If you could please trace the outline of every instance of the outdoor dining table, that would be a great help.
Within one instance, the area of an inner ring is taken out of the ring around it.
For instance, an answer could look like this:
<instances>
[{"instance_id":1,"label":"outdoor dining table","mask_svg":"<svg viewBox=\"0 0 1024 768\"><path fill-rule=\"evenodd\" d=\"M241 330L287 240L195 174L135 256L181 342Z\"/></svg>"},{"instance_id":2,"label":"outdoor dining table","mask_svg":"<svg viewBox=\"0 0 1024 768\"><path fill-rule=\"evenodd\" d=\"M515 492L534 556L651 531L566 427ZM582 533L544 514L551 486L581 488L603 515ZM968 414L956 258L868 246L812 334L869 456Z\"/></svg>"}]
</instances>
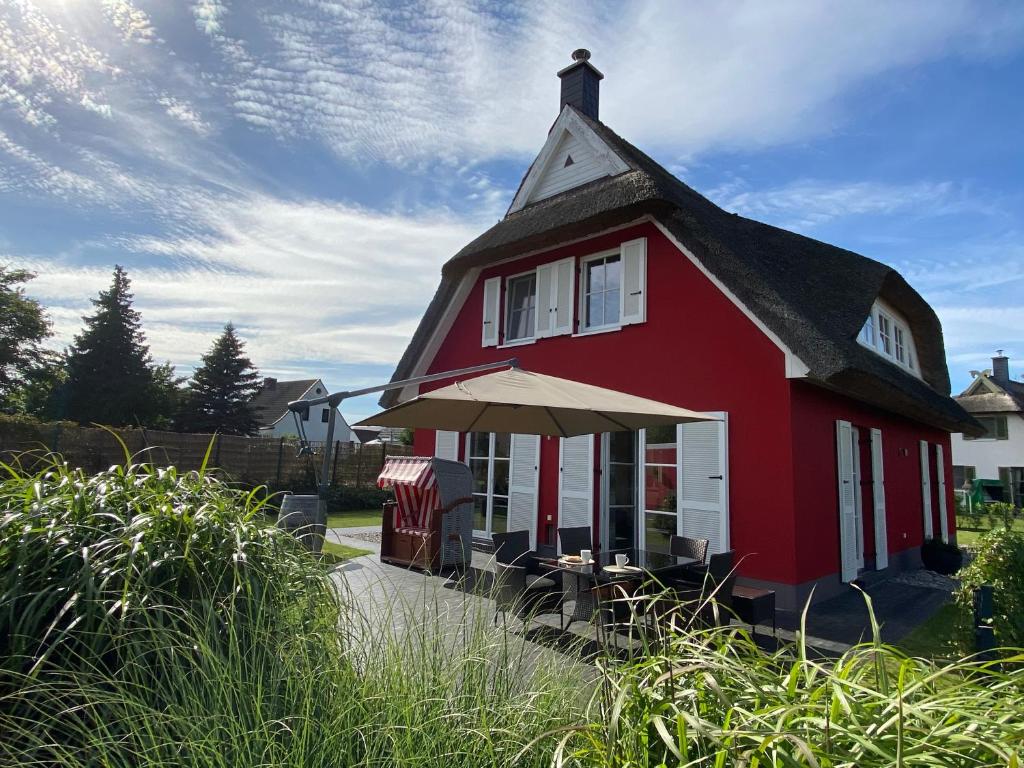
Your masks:
<instances>
[{"instance_id":1,"label":"outdoor dining table","mask_svg":"<svg viewBox=\"0 0 1024 768\"><path fill-rule=\"evenodd\" d=\"M596 615L602 615L598 623L600 629L605 622L603 614L607 613L613 622L629 617L631 612L627 604L630 599L643 593L645 585L654 581L653 591L658 591L657 583L667 576L674 576L699 563L696 559L643 549L629 548L598 551L592 554L592 567L588 569L581 565L569 565L554 557L536 557L540 570L553 574L562 573L562 588L565 601L573 603L573 609L568 621L589 621ZM616 566L616 555L626 554L629 568L620 571Z\"/></svg>"},{"instance_id":2,"label":"outdoor dining table","mask_svg":"<svg viewBox=\"0 0 1024 768\"><path fill-rule=\"evenodd\" d=\"M592 554L593 572L599 582L604 583L616 581L659 578L676 575L699 563L696 559L684 556L678 556L656 551L633 548L600 550ZM587 573L582 566L565 564L556 557L541 557L536 557L541 569L552 571L557 570L572 572ZM627 572L621 572L616 569L616 555L625 554L628 559Z\"/></svg>"}]
</instances>

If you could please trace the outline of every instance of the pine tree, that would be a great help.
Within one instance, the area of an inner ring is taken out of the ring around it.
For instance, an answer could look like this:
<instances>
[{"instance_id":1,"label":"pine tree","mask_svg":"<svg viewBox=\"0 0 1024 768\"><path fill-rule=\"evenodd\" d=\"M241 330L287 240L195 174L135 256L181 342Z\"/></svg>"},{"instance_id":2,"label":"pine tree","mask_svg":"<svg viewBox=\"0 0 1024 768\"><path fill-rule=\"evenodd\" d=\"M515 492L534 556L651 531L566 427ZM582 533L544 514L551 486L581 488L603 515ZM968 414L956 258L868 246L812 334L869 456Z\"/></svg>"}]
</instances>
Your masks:
<instances>
[{"instance_id":1,"label":"pine tree","mask_svg":"<svg viewBox=\"0 0 1024 768\"><path fill-rule=\"evenodd\" d=\"M112 286L92 301L96 309L93 315L84 317L85 328L68 351L68 374L65 397L66 417L85 423L94 422L113 426L132 425L149 425L158 414L159 405L154 397L154 382L149 352L141 326L140 314L133 308L129 277L119 264L114 270Z\"/></svg>"},{"instance_id":2,"label":"pine tree","mask_svg":"<svg viewBox=\"0 0 1024 768\"><path fill-rule=\"evenodd\" d=\"M257 431L258 423L250 403L258 388L259 375L248 357L244 356L244 344L238 337L232 324L228 323L207 354L202 357L202 364L195 372L190 384L180 425L188 432L218 432L226 434L247 435Z\"/></svg>"}]
</instances>

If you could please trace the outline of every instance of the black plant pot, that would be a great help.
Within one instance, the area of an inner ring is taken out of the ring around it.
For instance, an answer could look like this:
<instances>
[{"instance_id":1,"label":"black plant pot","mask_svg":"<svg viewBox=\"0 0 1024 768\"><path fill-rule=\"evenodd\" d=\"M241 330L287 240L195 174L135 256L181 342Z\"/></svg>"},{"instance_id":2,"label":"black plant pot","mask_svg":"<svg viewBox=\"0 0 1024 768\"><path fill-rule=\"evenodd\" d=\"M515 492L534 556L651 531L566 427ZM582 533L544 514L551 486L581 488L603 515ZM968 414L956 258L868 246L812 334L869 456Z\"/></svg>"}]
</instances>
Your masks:
<instances>
[{"instance_id":1,"label":"black plant pot","mask_svg":"<svg viewBox=\"0 0 1024 768\"><path fill-rule=\"evenodd\" d=\"M923 564L928 569L944 575L951 575L956 573L962 565L962 553L956 546L944 543L940 540L934 540L925 541L922 547L921 554Z\"/></svg>"}]
</instances>

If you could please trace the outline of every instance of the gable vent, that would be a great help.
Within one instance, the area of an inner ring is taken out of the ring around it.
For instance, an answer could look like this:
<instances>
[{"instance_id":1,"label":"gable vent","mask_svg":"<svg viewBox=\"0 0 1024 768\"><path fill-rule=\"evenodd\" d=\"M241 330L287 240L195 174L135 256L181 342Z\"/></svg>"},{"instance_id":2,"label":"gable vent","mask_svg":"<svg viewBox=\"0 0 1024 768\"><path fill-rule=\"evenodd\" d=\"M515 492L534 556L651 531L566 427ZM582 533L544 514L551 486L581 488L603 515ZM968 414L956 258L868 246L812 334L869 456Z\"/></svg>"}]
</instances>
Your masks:
<instances>
[{"instance_id":1,"label":"gable vent","mask_svg":"<svg viewBox=\"0 0 1024 768\"><path fill-rule=\"evenodd\" d=\"M568 155L563 166L564 167L568 167L574 164L574 161L571 155Z\"/></svg>"}]
</instances>

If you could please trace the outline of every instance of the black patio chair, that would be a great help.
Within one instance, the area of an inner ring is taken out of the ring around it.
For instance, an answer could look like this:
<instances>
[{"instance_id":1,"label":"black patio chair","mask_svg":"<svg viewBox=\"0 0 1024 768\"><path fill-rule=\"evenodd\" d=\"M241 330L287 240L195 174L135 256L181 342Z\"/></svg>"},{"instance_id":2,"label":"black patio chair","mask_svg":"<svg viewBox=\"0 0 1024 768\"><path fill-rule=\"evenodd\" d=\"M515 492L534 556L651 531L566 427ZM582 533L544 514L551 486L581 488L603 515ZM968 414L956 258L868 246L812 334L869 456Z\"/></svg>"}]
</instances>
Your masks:
<instances>
[{"instance_id":1,"label":"black patio chair","mask_svg":"<svg viewBox=\"0 0 1024 768\"><path fill-rule=\"evenodd\" d=\"M696 539L683 536L671 535L669 542L670 555L688 557L696 560L698 564L705 564L707 557L707 552L709 545L709 539Z\"/></svg>"},{"instance_id":2,"label":"black patio chair","mask_svg":"<svg viewBox=\"0 0 1024 768\"><path fill-rule=\"evenodd\" d=\"M583 549L592 549L592 538L591 529L588 525L581 527L574 527L558 528L558 536L561 547L561 551L563 555L579 555Z\"/></svg>"},{"instance_id":3,"label":"black patio chair","mask_svg":"<svg viewBox=\"0 0 1024 768\"><path fill-rule=\"evenodd\" d=\"M534 608L556 588L555 580L546 576L538 575L538 564L535 551L531 550L529 532L525 531L492 534L495 556L495 576L491 595L496 603L494 619L496 625L499 612L506 616L509 611L521 618Z\"/></svg>"},{"instance_id":4,"label":"black patio chair","mask_svg":"<svg viewBox=\"0 0 1024 768\"><path fill-rule=\"evenodd\" d=\"M699 622L706 626L727 624L732 614L732 592L736 576L734 565L734 551L712 554L706 567L700 570L690 569L676 576L666 577L663 581L666 591L668 610L664 599L659 601L658 612L661 618L672 613L678 613L681 608L684 613L696 616Z\"/></svg>"}]
</instances>

